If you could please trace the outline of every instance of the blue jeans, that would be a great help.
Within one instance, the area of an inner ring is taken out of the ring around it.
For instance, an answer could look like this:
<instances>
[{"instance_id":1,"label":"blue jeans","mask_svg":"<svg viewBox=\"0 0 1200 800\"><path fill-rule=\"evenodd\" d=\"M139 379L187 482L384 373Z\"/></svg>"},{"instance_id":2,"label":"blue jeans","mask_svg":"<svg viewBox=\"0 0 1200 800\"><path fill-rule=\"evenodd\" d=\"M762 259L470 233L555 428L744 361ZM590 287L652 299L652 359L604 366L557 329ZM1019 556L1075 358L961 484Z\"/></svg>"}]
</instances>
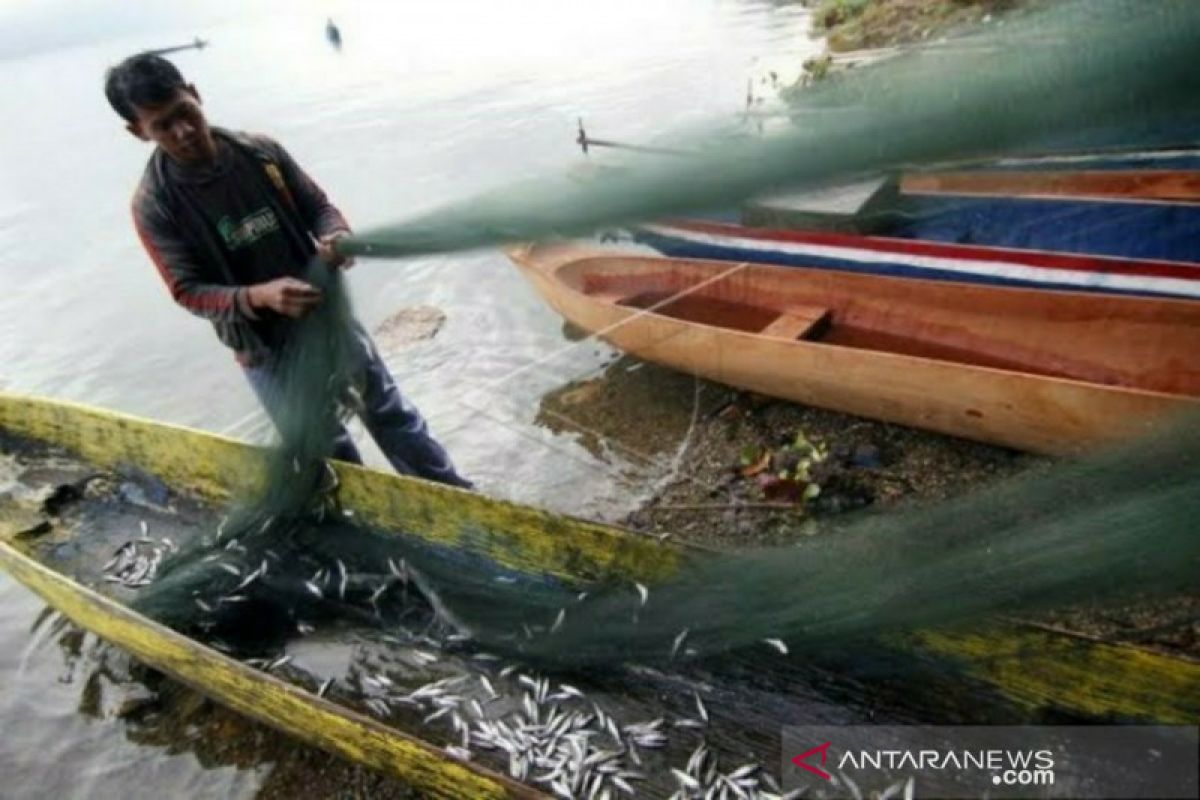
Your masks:
<instances>
[{"instance_id":1,"label":"blue jeans","mask_svg":"<svg viewBox=\"0 0 1200 800\"><path fill-rule=\"evenodd\" d=\"M359 414L366 428L397 472L464 488L474 488L473 484L458 474L445 450L430 435L425 421L417 409L402 396L366 331L356 326L356 337L365 374L362 389L363 407ZM270 416L274 417L277 410L274 399L279 396L279 381L276 362L269 361L242 367L255 393ZM335 459L361 464L362 458L345 426L339 425L332 454Z\"/></svg>"}]
</instances>

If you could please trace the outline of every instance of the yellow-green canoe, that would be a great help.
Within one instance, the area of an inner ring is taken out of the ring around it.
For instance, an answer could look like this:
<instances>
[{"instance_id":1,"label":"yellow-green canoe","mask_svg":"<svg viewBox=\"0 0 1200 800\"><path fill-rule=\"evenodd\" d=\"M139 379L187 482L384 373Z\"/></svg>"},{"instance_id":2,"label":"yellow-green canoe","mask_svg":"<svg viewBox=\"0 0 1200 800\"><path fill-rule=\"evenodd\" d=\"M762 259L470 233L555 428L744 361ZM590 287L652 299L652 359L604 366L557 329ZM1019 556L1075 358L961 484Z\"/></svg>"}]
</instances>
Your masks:
<instances>
[{"instance_id":1,"label":"yellow-green canoe","mask_svg":"<svg viewBox=\"0 0 1200 800\"><path fill-rule=\"evenodd\" d=\"M4 494L4 473L0 470L0 565L74 622L221 703L294 736L352 760L391 773L431 796L460 797L542 796L539 791L475 763L459 760L441 748L240 662L140 616L101 590L90 588L57 570L22 533L38 529L37 511ZM942 684L966 704L985 695L1010 707L1007 719L1046 719L1048 714L1135 721L1190 722L1200 720L1200 664L1154 652L1013 624L996 623L967 632L929 631L898 638L887 645L932 673L949 675ZM582 583L614 577L649 582L672 573L689 555L686 549L613 527L595 524L436 485L339 463L339 501L374 527L405 532L438 544L472 550L512 570ZM24 443L54 446L99 470L130 469L154 476L173 490L216 508L261 471L263 450L227 438L66 402L0 393L0 458ZM38 535L69 541L77 532L68 528Z\"/></svg>"}]
</instances>

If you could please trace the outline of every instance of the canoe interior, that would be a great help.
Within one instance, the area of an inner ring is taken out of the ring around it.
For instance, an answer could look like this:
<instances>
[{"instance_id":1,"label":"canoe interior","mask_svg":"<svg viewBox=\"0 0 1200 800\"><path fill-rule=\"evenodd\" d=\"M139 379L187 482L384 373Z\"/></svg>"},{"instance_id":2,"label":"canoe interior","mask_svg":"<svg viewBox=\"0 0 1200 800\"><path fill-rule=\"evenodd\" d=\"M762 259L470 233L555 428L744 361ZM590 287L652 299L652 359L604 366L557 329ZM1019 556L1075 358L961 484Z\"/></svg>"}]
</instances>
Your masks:
<instances>
[{"instance_id":1,"label":"canoe interior","mask_svg":"<svg viewBox=\"0 0 1200 800\"><path fill-rule=\"evenodd\" d=\"M857 643L836 650L806 651L796 645L786 658L765 646L754 651L654 668L631 666L546 677L574 685L621 724L661 718L667 721L668 745L660 751L645 751L640 796L667 796L675 788L668 769L682 765L701 739L720 754L726 769L752 760L777 773L780 727L798 723L1041 723L1100 719L1185 722L1199 720L1200 665L1124 646L1094 643L1008 626L987 625L985 632L928 634L916 644L908 638ZM28 405L24 424L11 414L0 426L0 562L20 576L22 558L46 567L63 578L64 591L82 584L122 604L136 591L105 582L100 569L117 547L140 536L143 521L151 541L166 537L181 545L214 529L226 501L199 493L173 470L175 462L153 454L152 434L164 425L36 400ZM428 754L384 761L363 756L353 748L363 742L379 747L380 733L356 722L353 713L374 715L389 731L440 747L460 741L445 717L426 722L428 710L395 703L382 714L370 709L370 701L381 696L377 676L386 676L398 694L446 677L466 677L461 694L480 701L491 720L518 712L527 689L519 677L534 672L526 665L504 677L505 662L487 659L469 644L438 637L421 615L371 624L361 613L322 618L312 634L293 634L266 656L290 655L294 660L270 674L311 694L324 679L337 679L326 697L344 711L338 736L352 742L346 750L309 736L309 741L397 774L437 796L462 796L446 789L444 769L432 766ZM33 428L37 402L89 426L114 450L124 441L123 457L83 457L76 446L65 448L20 431ZM216 651L198 647L170 673L223 701L229 686ZM254 459L247 447L196 432L188 433L210 449L202 458L252 470ZM695 695L701 692L712 720L703 730L673 727L678 720L697 718ZM397 478L363 470L371 494L386 493ZM250 696L265 710L279 689L251 684ZM153 627L141 623L144 651L153 654L163 645ZM476 750L477 764L503 772L507 765L493 753ZM545 573L524 569L531 579L554 579L554 552L544 551ZM480 678L487 677L501 698L489 703ZM103 616L89 626L103 637L111 633ZM484 779L458 768L457 780ZM512 567L498 564L498 573L512 575ZM74 494L60 490L67 485L83 488Z\"/></svg>"},{"instance_id":2,"label":"canoe interior","mask_svg":"<svg viewBox=\"0 0 1200 800\"><path fill-rule=\"evenodd\" d=\"M669 670L629 667L550 676L584 691L589 705L595 703L623 725L660 718L672 721L697 718L696 688L700 686L711 719L703 730L668 727L669 745L641 753L647 780L639 785L639 796L665 797L675 789L669 768L683 765L701 740L720 754L727 769L752 761L778 773L778 730L798 720L838 725L887 720L900 724L931 720L1009 722L1041 718L1043 710L1030 711L937 658L916 659L902 650L877 642L867 651L826 652L816 659L731 655ZM123 604L138 591L105 580L103 565L122 545L145 534L156 545L167 539L180 546L215 529L224 507L172 488L157 477L141 471L103 467L41 443L0 435L0 455L5 466L0 483L0 532L6 524L18 549L38 562ZM272 674L310 691L331 677L336 681L326 697L349 710L375 716L392 729L441 747L461 743L446 718L427 723L428 709L393 704L383 716L370 707L370 701L385 694L375 681L386 677L396 695L447 677L467 678L462 693L483 703L490 720L516 714L527 691L521 676L538 674L530 667L502 676L506 662L486 660L467 644L449 641L432 633L428 614L371 625L362 614L351 613L317 621L317 631L304 636L291 631L284 641L274 636L252 650L233 650L227 642L210 639L205 643L240 658L270 660L288 654L292 660ZM503 772L508 763L491 752L476 751L480 763ZM479 678L487 678L501 697L490 703ZM23 512L28 524L16 523Z\"/></svg>"},{"instance_id":3,"label":"canoe interior","mask_svg":"<svg viewBox=\"0 0 1200 800\"><path fill-rule=\"evenodd\" d=\"M556 272L565 285L597 299L690 322L741 332L832 346L875 351L1184 396L1200 394L1200 303L1170 300L1037 292L942 282L716 262L611 256L573 261Z\"/></svg>"}]
</instances>

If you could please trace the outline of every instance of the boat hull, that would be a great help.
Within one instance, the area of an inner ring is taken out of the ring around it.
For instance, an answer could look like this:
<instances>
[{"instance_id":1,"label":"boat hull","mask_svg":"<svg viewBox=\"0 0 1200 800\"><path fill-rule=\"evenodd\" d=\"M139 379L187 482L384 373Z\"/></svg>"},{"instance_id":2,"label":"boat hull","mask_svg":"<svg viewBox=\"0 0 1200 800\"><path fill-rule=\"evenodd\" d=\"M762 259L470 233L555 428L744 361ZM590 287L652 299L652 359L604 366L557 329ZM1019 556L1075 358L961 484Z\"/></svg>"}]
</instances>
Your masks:
<instances>
[{"instance_id":1,"label":"boat hull","mask_svg":"<svg viewBox=\"0 0 1200 800\"><path fill-rule=\"evenodd\" d=\"M707 220L682 220L642 225L633 231L635 240L667 256L767 264L790 267L828 269L895 277L906 277L1047 290L1072 291L1200 299L1200 263L1142 260L1117 257L959 244L896 237L764 228Z\"/></svg>"},{"instance_id":2,"label":"boat hull","mask_svg":"<svg viewBox=\"0 0 1200 800\"><path fill-rule=\"evenodd\" d=\"M632 355L736 387L811 405L1029 451L1068 455L1102 443L1145 434L1175 414L1200 407L1194 397L1128 388L902 354L781 338L685 320L615 302L612 297L595 296L565 282L560 271L573 264L583 273L587 264L601 265L608 274L629 271L631 287L637 284L637 270L656 271L664 265L697 270L693 276L734 276L743 284L745 264L611 256L568 247L515 251L513 259L547 302L565 319ZM750 265L782 286L791 283L781 270ZM1047 326L1048 336L1069 335L1068 329ZM737 295L742 289L731 284L726 294ZM897 292L900 284L917 285L907 281L892 281ZM977 292L1006 291L968 287ZM1200 310L1191 314L1200 325Z\"/></svg>"}]
</instances>

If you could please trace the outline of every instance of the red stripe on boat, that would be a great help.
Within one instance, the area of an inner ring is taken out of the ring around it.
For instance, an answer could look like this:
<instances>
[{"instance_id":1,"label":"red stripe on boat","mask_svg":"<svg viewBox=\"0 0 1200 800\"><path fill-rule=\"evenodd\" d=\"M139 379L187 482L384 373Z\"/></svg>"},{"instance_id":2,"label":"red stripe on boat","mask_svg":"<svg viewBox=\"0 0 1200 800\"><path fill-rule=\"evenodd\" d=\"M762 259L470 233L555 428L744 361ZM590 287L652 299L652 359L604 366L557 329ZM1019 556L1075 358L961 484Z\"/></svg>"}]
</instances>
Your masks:
<instances>
[{"instance_id":1,"label":"red stripe on boat","mask_svg":"<svg viewBox=\"0 0 1200 800\"><path fill-rule=\"evenodd\" d=\"M663 228L670 228L718 236L735 237L765 242L819 245L912 255L985 262L1002 262L1037 268L1097 272L1111 274L1200 280L1200 263L1159 260L1138 260L1116 257L1075 255L1055 252L941 243L886 237L774 229L755 229L733 224L690 220L672 220L658 225Z\"/></svg>"}]
</instances>

